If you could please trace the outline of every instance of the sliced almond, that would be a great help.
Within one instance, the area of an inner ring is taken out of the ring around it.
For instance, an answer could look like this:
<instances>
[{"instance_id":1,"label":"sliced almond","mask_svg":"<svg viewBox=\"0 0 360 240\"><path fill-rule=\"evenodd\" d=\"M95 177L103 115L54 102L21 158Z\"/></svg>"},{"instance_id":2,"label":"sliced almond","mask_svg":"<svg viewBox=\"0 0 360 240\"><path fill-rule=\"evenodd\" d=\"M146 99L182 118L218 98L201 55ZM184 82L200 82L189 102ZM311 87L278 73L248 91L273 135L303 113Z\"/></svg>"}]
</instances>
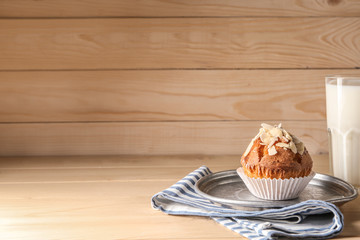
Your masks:
<instances>
[{"instance_id":1,"label":"sliced almond","mask_svg":"<svg viewBox=\"0 0 360 240\"><path fill-rule=\"evenodd\" d=\"M304 144L301 142L297 144L295 144L298 152L300 152L298 153L302 155L304 152Z\"/></svg>"},{"instance_id":2,"label":"sliced almond","mask_svg":"<svg viewBox=\"0 0 360 240\"><path fill-rule=\"evenodd\" d=\"M289 144L280 142L276 144L276 146L285 148L289 148Z\"/></svg>"},{"instance_id":3,"label":"sliced almond","mask_svg":"<svg viewBox=\"0 0 360 240\"><path fill-rule=\"evenodd\" d=\"M292 137L291 136L287 131L283 129L284 135L288 140L292 141Z\"/></svg>"},{"instance_id":4,"label":"sliced almond","mask_svg":"<svg viewBox=\"0 0 360 240\"><path fill-rule=\"evenodd\" d=\"M274 127L268 124L264 123L261 124L261 125L264 129L271 130L273 127L274 129Z\"/></svg>"},{"instance_id":5,"label":"sliced almond","mask_svg":"<svg viewBox=\"0 0 360 240\"><path fill-rule=\"evenodd\" d=\"M253 145L253 141L251 141L246 150L244 154L244 156L247 156L249 153Z\"/></svg>"},{"instance_id":6,"label":"sliced almond","mask_svg":"<svg viewBox=\"0 0 360 240\"><path fill-rule=\"evenodd\" d=\"M296 154L297 153L297 149L294 143L294 142L291 141L289 144L289 146L292 152Z\"/></svg>"},{"instance_id":7,"label":"sliced almond","mask_svg":"<svg viewBox=\"0 0 360 240\"><path fill-rule=\"evenodd\" d=\"M244 156L247 156L249 153L253 145L255 140L259 138L259 132L251 141L246 150L244 154Z\"/></svg>"},{"instance_id":8,"label":"sliced almond","mask_svg":"<svg viewBox=\"0 0 360 240\"><path fill-rule=\"evenodd\" d=\"M270 155L275 155L277 152L274 145L273 147L272 145L272 147L268 149L269 156Z\"/></svg>"},{"instance_id":9,"label":"sliced almond","mask_svg":"<svg viewBox=\"0 0 360 240\"><path fill-rule=\"evenodd\" d=\"M273 137L273 139L272 137L268 145L268 148L271 148L278 139L277 137Z\"/></svg>"},{"instance_id":10,"label":"sliced almond","mask_svg":"<svg viewBox=\"0 0 360 240\"><path fill-rule=\"evenodd\" d=\"M273 136L278 137L282 137L283 135L282 130L278 128L274 128L270 130L269 133Z\"/></svg>"},{"instance_id":11,"label":"sliced almond","mask_svg":"<svg viewBox=\"0 0 360 240\"><path fill-rule=\"evenodd\" d=\"M293 140L295 144L297 144L301 142L296 136L292 135L291 135Z\"/></svg>"},{"instance_id":12,"label":"sliced almond","mask_svg":"<svg viewBox=\"0 0 360 240\"><path fill-rule=\"evenodd\" d=\"M269 144L270 140L271 142L271 137L265 132L263 132L260 136L261 141L266 144Z\"/></svg>"}]
</instances>

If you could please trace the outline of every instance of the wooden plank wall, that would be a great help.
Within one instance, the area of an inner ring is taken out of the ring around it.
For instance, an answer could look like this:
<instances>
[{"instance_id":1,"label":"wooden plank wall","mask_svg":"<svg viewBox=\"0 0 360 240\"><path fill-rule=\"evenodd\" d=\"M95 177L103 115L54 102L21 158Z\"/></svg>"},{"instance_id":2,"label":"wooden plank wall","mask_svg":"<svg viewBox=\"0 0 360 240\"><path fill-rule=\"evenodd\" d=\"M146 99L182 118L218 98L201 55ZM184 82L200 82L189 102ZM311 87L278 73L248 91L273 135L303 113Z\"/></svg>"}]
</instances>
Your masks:
<instances>
[{"instance_id":1,"label":"wooden plank wall","mask_svg":"<svg viewBox=\"0 0 360 240\"><path fill-rule=\"evenodd\" d=\"M284 126L302 138L311 153L327 153L327 145L324 78L327 74L360 74L360 0L261 0L257 1L239 0L67 0L0 0L0 155L40 155L159 154L241 154L252 137L256 134L261 122L276 123L282 122Z\"/></svg>"}]
</instances>

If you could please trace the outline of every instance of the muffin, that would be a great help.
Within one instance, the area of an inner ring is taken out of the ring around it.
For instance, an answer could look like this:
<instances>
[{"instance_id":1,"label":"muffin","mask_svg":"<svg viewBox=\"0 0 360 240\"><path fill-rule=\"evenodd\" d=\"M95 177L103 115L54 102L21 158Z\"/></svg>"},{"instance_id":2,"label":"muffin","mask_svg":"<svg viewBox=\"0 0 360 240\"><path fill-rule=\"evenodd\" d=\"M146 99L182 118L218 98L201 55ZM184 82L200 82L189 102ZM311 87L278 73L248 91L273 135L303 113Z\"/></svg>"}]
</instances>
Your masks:
<instances>
[{"instance_id":1,"label":"muffin","mask_svg":"<svg viewBox=\"0 0 360 240\"><path fill-rule=\"evenodd\" d=\"M257 135L252 140L241 158L241 162L242 168L238 168L238 173L252 194L259 198L275 200L282 200L296 198L306 186L315 174L312 170L313 163L311 157L303 143L295 136L291 134L282 128L281 124L273 126L263 123Z\"/></svg>"}]
</instances>

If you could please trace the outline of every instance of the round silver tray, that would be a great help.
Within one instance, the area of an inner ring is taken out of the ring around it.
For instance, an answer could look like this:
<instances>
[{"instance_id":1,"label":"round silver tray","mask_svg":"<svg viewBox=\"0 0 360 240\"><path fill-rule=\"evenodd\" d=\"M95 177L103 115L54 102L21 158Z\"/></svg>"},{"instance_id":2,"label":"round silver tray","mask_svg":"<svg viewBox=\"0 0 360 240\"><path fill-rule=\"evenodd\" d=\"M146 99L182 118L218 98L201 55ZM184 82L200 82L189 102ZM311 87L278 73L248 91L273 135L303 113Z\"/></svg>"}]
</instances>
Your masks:
<instances>
[{"instance_id":1,"label":"round silver tray","mask_svg":"<svg viewBox=\"0 0 360 240\"><path fill-rule=\"evenodd\" d=\"M265 200L257 198L250 193L242 180L238 175L235 170L226 170L228 171L217 172L204 177L197 182L195 186L196 192L206 198L218 203L230 206L237 209L246 210L258 210L270 208L277 208L292 205L304 201L312 199L315 200L321 200L333 203L339 206L356 198L358 194L356 188L350 184L342 180L332 176L317 173L297 199L275 201L269 200Z\"/></svg>"}]
</instances>

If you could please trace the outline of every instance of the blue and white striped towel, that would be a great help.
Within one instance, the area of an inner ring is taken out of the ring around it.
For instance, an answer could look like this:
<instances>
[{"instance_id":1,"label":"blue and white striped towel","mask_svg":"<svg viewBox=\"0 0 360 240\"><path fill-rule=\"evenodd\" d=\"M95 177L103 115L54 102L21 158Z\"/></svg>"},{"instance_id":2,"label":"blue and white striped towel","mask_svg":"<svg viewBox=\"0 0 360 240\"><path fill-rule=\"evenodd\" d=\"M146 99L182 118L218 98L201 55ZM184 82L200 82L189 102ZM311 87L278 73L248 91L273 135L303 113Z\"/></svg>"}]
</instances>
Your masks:
<instances>
[{"instance_id":1,"label":"blue and white striped towel","mask_svg":"<svg viewBox=\"0 0 360 240\"><path fill-rule=\"evenodd\" d=\"M185 177L167 189L153 196L151 202L153 208L172 215L191 215L212 217L215 221L237 233L252 240L259 240L284 238L325 239L330 238L335 236L341 232L343 227L343 216L339 209L334 205L327 202L316 200L310 200L286 207L277 209L271 209L260 211L243 211L234 209L230 207L215 203L197 194L194 189L195 183L201 178L212 173L205 165L185 176Z\"/></svg>"}]
</instances>

